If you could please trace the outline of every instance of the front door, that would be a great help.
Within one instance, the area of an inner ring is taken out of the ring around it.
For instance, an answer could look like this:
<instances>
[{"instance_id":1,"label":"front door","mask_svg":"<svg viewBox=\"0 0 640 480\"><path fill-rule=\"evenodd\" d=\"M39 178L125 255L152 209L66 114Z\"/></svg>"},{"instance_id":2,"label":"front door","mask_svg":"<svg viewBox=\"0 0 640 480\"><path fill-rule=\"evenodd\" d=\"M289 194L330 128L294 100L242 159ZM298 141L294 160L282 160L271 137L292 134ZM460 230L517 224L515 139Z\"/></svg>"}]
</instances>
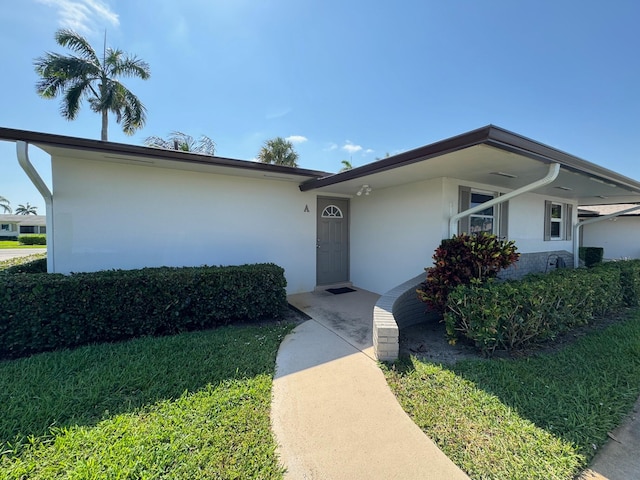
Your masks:
<instances>
[{"instance_id":1,"label":"front door","mask_svg":"<svg viewBox=\"0 0 640 480\"><path fill-rule=\"evenodd\" d=\"M317 285L325 285L345 282L349 282L349 199L319 197L317 201Z\"/></svg>"}]
</instances>

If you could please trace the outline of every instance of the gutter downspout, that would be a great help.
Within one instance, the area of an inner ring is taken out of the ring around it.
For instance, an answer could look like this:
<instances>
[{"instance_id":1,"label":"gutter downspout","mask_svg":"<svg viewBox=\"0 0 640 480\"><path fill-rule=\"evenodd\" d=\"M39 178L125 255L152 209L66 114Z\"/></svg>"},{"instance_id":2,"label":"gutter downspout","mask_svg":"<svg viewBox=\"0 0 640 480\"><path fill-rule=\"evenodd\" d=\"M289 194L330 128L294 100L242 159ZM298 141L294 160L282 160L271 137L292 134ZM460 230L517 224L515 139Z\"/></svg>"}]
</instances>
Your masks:
<instances>
[{"instance_id":1,"label":"gutter downspout","mask_svg":"<svg viewBox=\"0 0 640 480\"><path fill-rule=\"evenodd\" d=\"M618 216L635 211L640 209L640 205L636 205L636 206L614 213L599 217L587 219L577 223L573 228L574 230L573 234L574 250L574 268L579 268L579 240L580 228L585 225L594 223L618 217Z\"/></svg>"},{"instance_id":2,"label":"gutter downspout","mask_svg":"<svg viewBox=\"0 0 640 480\"><path fill-rule=\"evenodd\" d=\"M55 272L54 251L53 206L53 195L33 165L30 161L28 153L28 143L23 141L16 141L16 150L18 162L27 175L44 199L46 207L47 250L47 270L50 274Z\"/></svg>"},{"instance_id":3,"label":"gutter downspout","mask_svg":"<svg viewBox=\"0 0 640 480\"><path fill-rule=\"evenodd\" d=\"M495 198L480 205L476 206L452 216L449 221L449 237L453 236L457 226L457 222L462 218L498 204L503 203L515 197L544 186L553 182L558 176L560 169L560 163L553 163L548 166L550 167L546 176L530 184L524 186L506 194Z\"/></svg>"}]
</instances>

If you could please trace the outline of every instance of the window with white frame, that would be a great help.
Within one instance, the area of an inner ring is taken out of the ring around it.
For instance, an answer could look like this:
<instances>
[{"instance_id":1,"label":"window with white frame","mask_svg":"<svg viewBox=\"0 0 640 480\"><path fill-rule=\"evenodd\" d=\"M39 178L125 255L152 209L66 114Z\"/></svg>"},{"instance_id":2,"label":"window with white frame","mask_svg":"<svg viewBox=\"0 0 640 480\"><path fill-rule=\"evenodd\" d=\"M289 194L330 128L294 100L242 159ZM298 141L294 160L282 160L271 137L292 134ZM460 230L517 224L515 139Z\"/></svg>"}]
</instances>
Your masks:
<instances>
[{"instance_id":1,"label":"window with white frame","mask_svg":"<svg viewBox=\"0 0 640 480\"><path fill-rule=\"evenodd\" d=\"M469 233L473 233L473 234L482 232L495 233L495 224L494 207L489 207L469 216ZM496 196L492 193L475 191L471 190L470 203L469 208L473 208L491 200Z\"/></svg>"},{"instance_id":2,"label":"window with white frame","mask_svg":"<svg viewBox=\"0 0 640 480\"><path fill-rule=\"evenodd\" d=\"M470 215L461 218L458 224L458 233L467 233L472 234L482 232L487 232L495 234L504 239L508 238L508 202L503 202ZM478 206L500 196L500 193L492 191L485 191L478 189L472 189L470 186L459 185L459 195L458 212L463 212L473 207Z\"/></svg>"},{"instance_id":3,"label":"window with white frame","mask_svg":"<svg viewBox=\"0 0 640 480\"><path fill-rule=\"evenodd\" d=\"M545 201L544 236L544 241L561 240L571 240L572 228L572 204L549 201Z\"/></svg>"},{"instance_id":4,"label":"window with white frame","mask_svg":"<svg viewBox=\"0 0 640 480\"><path fill-rule=\"evenodd\" d=\"M550 228L550 238L553 240L559 240L563 238L563 229L564 223L563 210L563 205L558 203L551 203Z\"/></svg>"}]
</instances>

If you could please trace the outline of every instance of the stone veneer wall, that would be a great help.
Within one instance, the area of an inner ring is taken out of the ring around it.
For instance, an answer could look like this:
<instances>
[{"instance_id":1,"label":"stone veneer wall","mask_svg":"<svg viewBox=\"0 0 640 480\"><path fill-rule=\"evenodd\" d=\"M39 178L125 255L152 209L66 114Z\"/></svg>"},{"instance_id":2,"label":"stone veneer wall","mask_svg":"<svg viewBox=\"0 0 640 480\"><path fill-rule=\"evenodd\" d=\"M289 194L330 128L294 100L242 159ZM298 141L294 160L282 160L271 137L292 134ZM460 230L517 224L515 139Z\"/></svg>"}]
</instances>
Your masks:
<instances>
[{"instance_id":1,"label":"stone veneer wall","mask_svg":"<svg viewBox=\"0 0 640 480\"><path fill-rule=\"evenodd\" d=\"M573 255L567 251L562 250L558 251L528 253L521 254L520 259L515 264L499 273L499 279L510 280L519 279L530 273L547 273L556 269L556 264L558 257L563 260L566 268L573 268Z\"/></svg>"}]
</instances>

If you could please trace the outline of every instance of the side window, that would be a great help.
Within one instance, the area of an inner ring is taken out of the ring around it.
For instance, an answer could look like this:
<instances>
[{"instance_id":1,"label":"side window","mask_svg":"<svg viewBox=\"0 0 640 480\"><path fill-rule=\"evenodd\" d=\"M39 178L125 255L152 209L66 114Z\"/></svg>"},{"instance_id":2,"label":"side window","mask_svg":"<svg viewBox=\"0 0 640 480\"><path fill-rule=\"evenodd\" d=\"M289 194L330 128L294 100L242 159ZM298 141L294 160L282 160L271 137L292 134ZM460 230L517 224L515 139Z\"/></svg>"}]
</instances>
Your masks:
<instances>
[{"instance_id":1,"label":"side window","mask_svg":"<svg viewBox=\"0 0 640 480\"><path fill-rule=\"evenodd\" d=\"M549 201L545 201L544 232L544 241L563 240L571 240L572 228L572 205L563 203Z\"/></svg>"},{"instance_id":2,"label":"side window","mask_svg":"<svg viewBox=\"0 0 640 480\"><path fill-rule=\"evenodd\" d=\"M478 233L483 232L494 233L494 207L489 207L469 216L469 233ZM471 191L470 202L470 208L472 208L480 205L495 198L494 194Z\"/></svg>"},{"instance_id":3,"label":"side window","mask_svg":"<svg viewBox=\"0 0 640 480\"><path fill-rule=\"evenodd\" d=\"M470 215L462 218L459 222L458 229L458 233L473 233L486 232L493 233L505 239L508 239L508 202L504 202L485 209ZM464 186L459 186L459 206L458 211L462 212L491 200L500 195L500 193L477 190Z\"/></svg>"},{"instance_id":4,"label":"side window","mask_svg":"<svg viewBox=\"0 0 640 480\"><path fill-rule=\"evenodd\" d=\"M553 203L551 204L550 227L550 236L552 240L559 240L563 238L563 213L564 209L562 204Z\"/></svg>"}]
</instances>

